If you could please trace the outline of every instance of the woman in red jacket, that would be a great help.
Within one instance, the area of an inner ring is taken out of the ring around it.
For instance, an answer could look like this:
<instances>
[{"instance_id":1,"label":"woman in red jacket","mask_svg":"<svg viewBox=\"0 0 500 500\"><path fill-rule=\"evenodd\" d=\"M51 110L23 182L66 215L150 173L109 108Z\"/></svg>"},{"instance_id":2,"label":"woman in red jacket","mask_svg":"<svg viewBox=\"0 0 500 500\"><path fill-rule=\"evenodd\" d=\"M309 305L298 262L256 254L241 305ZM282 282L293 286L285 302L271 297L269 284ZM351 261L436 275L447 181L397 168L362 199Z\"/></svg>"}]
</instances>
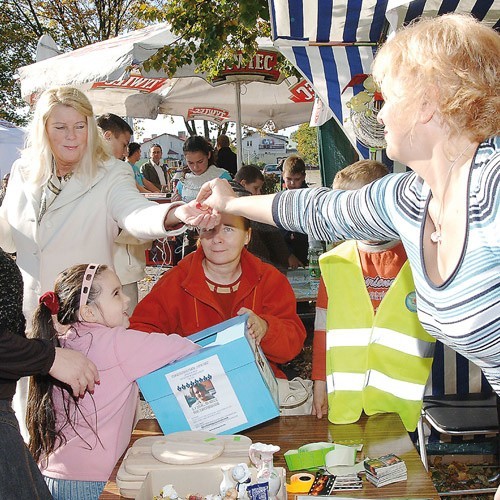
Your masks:
<instances>
[{"instance_id":1,"label":"woman in red jacket","mask_svg":"<svg viewBox=\"0 0 500 500\"><path fill-rule=\"evenodd\" d=\"M305 328L296 312L296 300L292 289L286 277L276 269L249 253L244 247L249 242L251 233L248 220L242 217L222 214L221 223L211 230L203 230L200 235L200 245L197 250L180 261L178 265L165 273L151 291L137 306L131 319L131 327L142 331L172 333L187 336L238 315L249 313L247 327L249 332L261 346L277 378L287 378L277 365L288 362L300 353L306 336Z\"/></svg>"}]
</instances>

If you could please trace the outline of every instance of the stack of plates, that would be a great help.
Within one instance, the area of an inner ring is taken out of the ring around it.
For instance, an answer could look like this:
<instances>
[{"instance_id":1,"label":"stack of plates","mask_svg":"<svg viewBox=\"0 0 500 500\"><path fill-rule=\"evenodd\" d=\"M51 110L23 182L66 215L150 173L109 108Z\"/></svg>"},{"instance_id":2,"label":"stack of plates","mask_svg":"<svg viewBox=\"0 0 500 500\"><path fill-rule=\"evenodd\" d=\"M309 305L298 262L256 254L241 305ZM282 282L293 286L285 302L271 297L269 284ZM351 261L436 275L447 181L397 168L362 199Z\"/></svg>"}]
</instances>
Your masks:
<instances>
[{"instance_id":1,"label":"stack of plates","mask_svg":"<svg viewBox=\"0 0 500 500\"><path fill-rule=\"evenodd\" d=\"M206 471L214 471L218 475L223 466L233 466L239 463L249 463L248 451L252 442L248 437L241 435L217 435L213 433L201 431L183 431L161 436L153 436L138 439L127 452L117 473L116 482L122 496L129 498L136 497L149 471L171 471L175 474L176 482L188 484L192 481L193 475Z\"/></svg>"}]
</instances>

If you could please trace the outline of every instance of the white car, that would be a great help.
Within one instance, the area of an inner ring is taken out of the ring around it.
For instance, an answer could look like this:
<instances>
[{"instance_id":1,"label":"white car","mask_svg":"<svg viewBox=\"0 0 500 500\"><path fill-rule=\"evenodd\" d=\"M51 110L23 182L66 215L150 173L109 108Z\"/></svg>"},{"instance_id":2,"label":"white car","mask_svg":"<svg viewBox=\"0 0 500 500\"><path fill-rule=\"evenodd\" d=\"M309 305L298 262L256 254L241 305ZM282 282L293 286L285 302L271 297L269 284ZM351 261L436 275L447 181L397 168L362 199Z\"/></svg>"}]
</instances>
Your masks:
<instances>
[{"instance_id":1,"label":"white car","mask_svg":"<svg viewBox=\"0 0 500 500\"><path fill-rule=\"evenodd\" d=\"M281 176L281 172L278 168L278 165L276 164L268 164L264 166L263 170L262 170L264 175L270 175L274 174L279 176L280 174Z\"/></svg>"}]
</instances>

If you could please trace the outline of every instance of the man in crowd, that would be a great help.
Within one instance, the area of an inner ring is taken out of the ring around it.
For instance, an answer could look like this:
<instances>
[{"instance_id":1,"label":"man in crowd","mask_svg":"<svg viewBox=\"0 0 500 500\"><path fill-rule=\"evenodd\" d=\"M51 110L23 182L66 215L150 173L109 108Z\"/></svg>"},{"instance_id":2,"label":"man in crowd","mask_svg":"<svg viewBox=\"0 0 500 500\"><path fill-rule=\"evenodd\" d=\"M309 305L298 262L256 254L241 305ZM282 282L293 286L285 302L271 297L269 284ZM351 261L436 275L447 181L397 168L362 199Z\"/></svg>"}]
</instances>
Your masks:
<instances>
[{"instance_id":1,"label":"man in crowd","mask_svg":"<svg viewBox=\"0 0 500 500\"><path fill-rule=\"evenodd\" d=\"M222 168L228 171L231 175L233 179L237 172L237 156L230 148L230 141L228 135L220 134L217 139L217 156L216 163L217 167Z\"/></svg>"},{"instance_id":2,"label":"man in crowd","mask_svg":"<svg viewBox=\"0 0 500 500\"><path fill-rule=\"evenodd\" d=\"M168 189L168 175L167 170L162 161L162 147L157 143L152 145L150 152L150 160L141 166L141 172L146 180L150 181L157 189L161 191L167 189Z\"/></svg>"},{"instance_id":3,"label":"man in crowd","mask_svg":"<svg viewBox=\"0 0 500 500\"><path fill-rule=\"evenodd\" d=\"M145 250L151 247L151 242L144 242L133 237L125 231L122 230L115 240L113 251L114 268L123 286L123 291L130 299L128 313L131 315L138 301L138 282L145 277ZM114 156L120 160L124 160L129 155L128 147L133 131L126 121L120 117L111 113L100 116L97 120L97 124L101 129L106 140L109 140ZM130 164L123 161L123 167L129 170L133 175L133 170Z\"/></svg>"},{"instance_id":4,"label":"man in crowd","mask_svg":"<svg viewBox=\"0 0 500 500\"><path fill-rule=\"evenodd\" d=\"M145 193L159 192L160 190L156 186L146 179L144 177L140 170L139 166L136 165L141 156L141 145L135 142L131 142L128 146L128 152L126 160L131 166L134 173L136 184L139 191Z\"/></svg>"}]
</instances>

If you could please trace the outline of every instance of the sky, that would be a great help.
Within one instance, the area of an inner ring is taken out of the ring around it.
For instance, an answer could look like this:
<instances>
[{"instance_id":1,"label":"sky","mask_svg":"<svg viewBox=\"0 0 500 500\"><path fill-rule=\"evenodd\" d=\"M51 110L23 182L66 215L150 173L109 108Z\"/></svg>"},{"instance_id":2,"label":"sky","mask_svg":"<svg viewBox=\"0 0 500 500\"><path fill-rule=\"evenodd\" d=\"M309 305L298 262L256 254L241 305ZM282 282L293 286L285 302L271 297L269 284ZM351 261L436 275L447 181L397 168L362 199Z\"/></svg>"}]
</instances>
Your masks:
<instances>
[{"instance_id":1,"label":"sky","mask_svg":"<svg viewBox=\"0 0 500 500\"><path fill-rule=\"evenodd\" d=\"M159 135L163 133L167 133L177 135L179 131L186 131L184 121L181 117L177 117L164 115L158 115L157 119L153 120L147 119L140 121L141 125L140 125L144 130L142 134L136 134L138 135L137 139L143 139L147 137L152 137L152 133Z\"/></svg>"},{"instance_id":2,"label":"sky","mask_svg":"<svg viewBox=\"0 0 500 500\"><path fill-rule=\"evenodd\" d=\"M150 119L141 120L141 127L144 129L142 133L137 133L135 139L138 140L142 140L148 137L151 138L153 133L159 135L164 133L168 133L173 135L177 135L179 131L186 131L183 118L181 117L165 115L158 115L157 120L148 120ZM297 130L298 126L294 126L280 131L277 133L289 137L293 131ZM233 138L235 135L235 128L234 124L231 124L229 129L231 133L230 134ZM197 129L201 132L202 128L201 121Z\"/></svg>"}]
</instances>

